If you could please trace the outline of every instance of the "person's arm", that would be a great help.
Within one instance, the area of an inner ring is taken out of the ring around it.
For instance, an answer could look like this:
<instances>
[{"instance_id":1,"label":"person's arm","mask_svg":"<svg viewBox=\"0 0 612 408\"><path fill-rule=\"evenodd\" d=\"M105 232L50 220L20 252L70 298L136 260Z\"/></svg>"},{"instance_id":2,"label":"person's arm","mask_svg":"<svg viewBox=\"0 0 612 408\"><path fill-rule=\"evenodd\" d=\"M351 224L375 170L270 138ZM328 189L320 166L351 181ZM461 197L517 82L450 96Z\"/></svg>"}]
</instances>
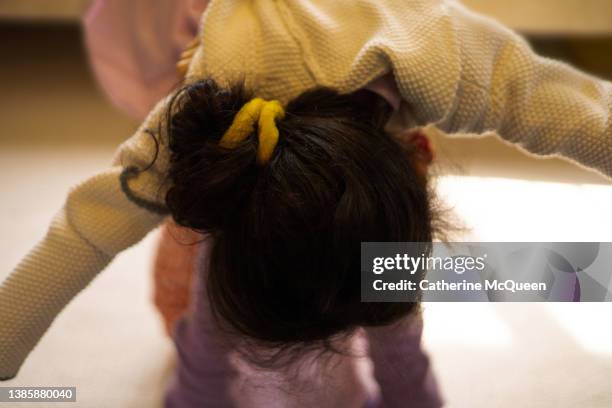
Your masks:
<instances>
[{"instance_id":1,"label":"person's arm","mask_svg":"<svg viewBox=\"0 0 612 408\"><path fill-rule=\"evenodd\" d=\"M413 103L420 105L414 109L431 114L421 116L421 121L434 121L443 131L478 133L494 131L505 140L519 145L529 152L542 156L560 155L612 177L612 83L590 76L563 63L536 55L523 38L493 20L469 11L458 2L447 0L440 6L447 22L448 31L440 33L448 39L443 45L432 39L430 52L435 55L445 55L448 62L434 68L439 72L430 72L431 80L427 89L439 89L423 96ZM400 74L396 78L405 98L411 104L411 78ZM438 80L451 77L457 79L455 88L449 90L450 81ZM444 105L444 113L433 108ZM442 103L439 95L449 96Z\"/></svg>"},{"instance_id":2,"label":"person's arm","mask_svg":"<svg viewBox=\"0 0 612 408\"><path fill-rule=\"evenodd\" d=\"M200 236L200 242L195 249L197 253L196 262L190 266L193 270L192 285L192 299L189 310L177 322L174 333L174 338L177 354L177 367L165 397L165 406L169 408L189 406L212 407L230 407L236 405L232 391L232 384L237 377L238 373L234 359L236 355L235 343L238 339L221 329L212 313L206 284L212 239L210 236Z\"/></svg>"},{"instance_id":3,"label":"person's arm","mask_svg":"<svg viewBox=\"0 0 612 408\"><path fill-rule=\"evenodd\" d=\"M405 408L437 408L442 406L443 402L432 372L428 357L421 347L421 341L423 325L421 316L416 316L407 319L397 324L380 327L370 327L366 328L369 344L369 354L374 366L374 376L380 387L381 400L381 407L388 408L400 407Z\"/></svg>"},{"instance_id":4,"label":"person's arm","mask_svg":"<svg viewBox=\"0 0 612 408\"><path fill-rule=\"evenodd\" d=\"M160 144L158 158L148 170L136 175L134 169L145 169L152 161L155 155L155 143L149 131L156 131L166 104L163 100L150 115L135 135L122 145L112 167L90 178L75 188L69 193L64 206L54 219L45 237L19 264L0 286L0 379L6 380L14 377L24 360L65 305L86 286L111 260L117 253L139 241L164 218L162 174L167 163L167 155L164 145Z\"/></svg>"}]
</instances>

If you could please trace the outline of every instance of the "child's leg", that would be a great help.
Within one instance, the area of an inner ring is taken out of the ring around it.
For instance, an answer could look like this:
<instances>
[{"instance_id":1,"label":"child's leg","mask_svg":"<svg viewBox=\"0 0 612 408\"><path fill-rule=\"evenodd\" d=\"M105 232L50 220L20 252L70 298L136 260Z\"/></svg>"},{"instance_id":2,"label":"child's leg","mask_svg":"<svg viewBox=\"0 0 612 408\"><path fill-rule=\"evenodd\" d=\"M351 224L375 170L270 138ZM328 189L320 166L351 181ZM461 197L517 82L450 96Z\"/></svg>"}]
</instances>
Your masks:
<instances>
[{"instance_id":1,"label":"child's leg","mask_svg":"<svg viewBox=\"0 0 612 408\"><path fill-rule=\"evenodd\" d=\"M191 284L195 266L196 256L202 236L190 230L178 226L169 219L163 226L154 262L154 303L163 319L167 333L172 337L178 319L186 312L191 300Z\"/></svg>"}]
</instances>

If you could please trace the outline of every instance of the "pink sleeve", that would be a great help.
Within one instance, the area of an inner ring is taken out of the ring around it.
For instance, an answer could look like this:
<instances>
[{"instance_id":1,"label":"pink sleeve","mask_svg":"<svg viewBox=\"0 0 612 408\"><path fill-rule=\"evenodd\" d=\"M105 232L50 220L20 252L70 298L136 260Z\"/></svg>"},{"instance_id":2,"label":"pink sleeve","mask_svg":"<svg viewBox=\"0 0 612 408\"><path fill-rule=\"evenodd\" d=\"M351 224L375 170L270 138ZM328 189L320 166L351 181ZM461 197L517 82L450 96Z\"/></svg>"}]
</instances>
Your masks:
<instances>
[{"instance_id":1,"label":"pink sleeve","mask_svg":"<svg viewBox=\"0 0 612 408\"><path fill-rule=\"evenodd\" d=\"M374 376L380 387L383 408L440 408L443 403L427 356L421 347L421 341L423 325L421 317L416 317L399 324L376 328L366 328L370 350L370 356L374 365Z\"/></svg>"},{"instance_id":2,"label":"pink sleeve","mask_svg":"<svg viewBox=\"0 0 612 408\"><path fill-rule=\"evenodd\" d=\"M172 90L180 81L175 66L181 52L187 44L197 33L200 17L209 0L160 0L153 2L146 0L94 0L84 17L83 24L85 42L96 78L113 103L133 117L143 119L156 102Z\"/></svg>"}]
</instances>

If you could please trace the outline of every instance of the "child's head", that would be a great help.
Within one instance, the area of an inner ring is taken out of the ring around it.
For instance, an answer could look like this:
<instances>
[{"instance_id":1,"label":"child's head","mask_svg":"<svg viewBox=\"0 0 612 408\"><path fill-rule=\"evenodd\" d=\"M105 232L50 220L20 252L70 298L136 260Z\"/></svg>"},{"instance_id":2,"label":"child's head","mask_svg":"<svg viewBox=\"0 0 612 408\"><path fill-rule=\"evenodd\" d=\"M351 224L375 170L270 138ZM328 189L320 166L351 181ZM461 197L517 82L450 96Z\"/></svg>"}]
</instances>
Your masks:
<instances>
[{"instance_id":1,"label":"child's head","mask_svg":"<svg viewBox=\"0 0 612 408\"><path fill-rule=\"evenodd\" d=\"M366 303L360 301L360 242L365 241L431 241L433 220L426 180L415 164L414 151L407 146L402 146L382 130L392 110L382 97L365 90L343 95L328 89L318 89L302 94L287 105L285 117L277 121L280 138L270 160L262 166L256 160L258 141L256 133L234 148L223 148L218 143L242 106L251 99L241 86L224 90L211 80L190 84L177 93L170 107L167 125L171 155L169 175L170 186L166 200L175 220L181 225L212 234L213 240L206 281L212 309L217 317L238 333L268 345L309 344L324 342L337 334L349 332L356 327L389 324L415 311L415 303Z\"/></svg>"}]
</instances>

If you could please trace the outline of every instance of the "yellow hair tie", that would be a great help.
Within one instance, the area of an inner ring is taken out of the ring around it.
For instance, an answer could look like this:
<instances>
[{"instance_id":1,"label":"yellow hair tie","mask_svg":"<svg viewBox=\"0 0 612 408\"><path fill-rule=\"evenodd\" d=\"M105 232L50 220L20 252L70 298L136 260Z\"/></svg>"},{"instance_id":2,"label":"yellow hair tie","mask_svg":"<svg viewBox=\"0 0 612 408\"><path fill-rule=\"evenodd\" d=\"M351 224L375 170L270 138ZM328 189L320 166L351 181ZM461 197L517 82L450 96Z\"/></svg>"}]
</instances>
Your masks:
<instances>
[{"instance_id":1,"label":"yellow hair tie","mask_svg":"<svg viewBox=\"0 0 612 408\"><path fill-rule=\"evenodd\" d=\"M227 148L234 148L254 132L256 122L258 125L258 139L257 162L263 165L269 161L277 144L279 136L279 132L276 123L276 119L282 119L285 113L281 103L275 100L271 101L266 101L260 98L255 98L243 106L236 115L233 122L219 142L220 145Z\"/></svg>"}]
</instances>

